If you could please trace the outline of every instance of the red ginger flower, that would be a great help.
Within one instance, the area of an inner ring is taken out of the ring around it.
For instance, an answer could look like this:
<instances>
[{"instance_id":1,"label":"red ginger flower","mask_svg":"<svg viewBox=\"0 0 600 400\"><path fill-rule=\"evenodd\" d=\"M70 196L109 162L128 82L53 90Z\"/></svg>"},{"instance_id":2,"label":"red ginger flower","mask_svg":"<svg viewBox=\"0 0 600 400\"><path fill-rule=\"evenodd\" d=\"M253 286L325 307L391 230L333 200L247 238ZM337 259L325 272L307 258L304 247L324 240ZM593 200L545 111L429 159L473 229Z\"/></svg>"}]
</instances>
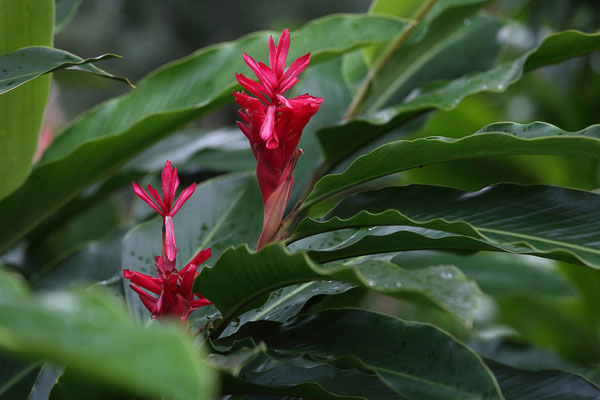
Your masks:
<instances>
[{"instance_id":1,"label":"red ginger flower","mask_svg":"<svg viewBox=\"0 0 600 400\"><path fill-rule=\"evenodd\" d=\"M142 302L152 315L152 319L157 319L166 316L179 318L185 322L191 312L198 308L213 303L198 294L193 293L194 278L198 275L197 267L212 255L210 248L201 251L179 272L175 267L177 251L172 218L195 191L196 183L192 184L182 191L179 198L175 201L175 195L179 182L176 168L173 168L170 162L166 161L162 174L162 199L152 186L148 185L149 196L137 183L133 183L134 192L163 218L162 246L163 250L162 256L154 258L157 271L157 278L126 269L123 272L125 278L131 281L130 287L138 294ZM159 296L157 298L151 295L146 290Z\"/></svg>"},{"instance_id":2,"label":"red ginger flower","mask_svg":"<svg viewBox=\"0 0 600 400\"><path fill-rule=\"evenodd\" d=\"M200 307L212 304L210 301L198 294L192 292L194 280L198 274L197 267L211 256L211 249L205 249L200 252L180 271L169 269L165 266L161 257L156 257L157 278L126 269L123 272L125 278L131 280L130 287L139 294L140 299L144 305L152 313L152 319L157 319L167 316L178 318L186 322L191 312ZM159 296L157 298L151 295L146 290Z\"/></svg>"},{"instance_id":3,"label":"red ginger flower","mask_svg":"<svg viewBox=\"0 0 600 400\"><path fill-rule=\"evenodd\" d=\"M285 28L276 47L271 36L268 42L270 68L261 62L257 62L244 52L243 58L261 82L256 82L247 78L243 74L235 75L241 85L257 98L252 97L242 92L234 92L235 99L242 109L238 112L243 122L237 124L248 139L257 162L257 176L264 205L264 224L258 248L262 247L272 239L277 230L291 192L294 168L301 151L297 146L304 128L314 114L318 111L323 99L304 94L292 99L285 98L282 94L298 82L298 74L304 70L310 61L310 52L297 59L285 71L285 65L290 43L289 31Z\"/></svg>"},{"instance_id":4,"label":"red ginger flower","mask_svg":"<svg viewBox=\"0 0 600 400\"><path fill-rule=\"evenodd\" d=\"M167 267L173 267L176 254L176 245L172 218L195 191L196 186L195 182L182 191L179 198L174 202L175 198L175 194L180 182L178 178L176 166L173 170L172 164L167 160L164 168L162 172L162 199L155 188L150 185L148 187L151 197L135 182L132 183L134 192L163 218L163 255L166 255L167 261Z\"/></svg>"}]
</instances>

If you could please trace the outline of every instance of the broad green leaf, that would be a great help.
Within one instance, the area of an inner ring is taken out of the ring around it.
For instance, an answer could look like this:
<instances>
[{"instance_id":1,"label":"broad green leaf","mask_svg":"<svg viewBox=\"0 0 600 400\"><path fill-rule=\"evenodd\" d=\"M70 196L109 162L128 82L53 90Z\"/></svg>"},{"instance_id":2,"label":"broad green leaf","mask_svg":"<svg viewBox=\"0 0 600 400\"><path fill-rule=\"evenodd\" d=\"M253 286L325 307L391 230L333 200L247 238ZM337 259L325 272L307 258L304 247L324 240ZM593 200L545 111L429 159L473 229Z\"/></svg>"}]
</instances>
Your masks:
<instances>
[{"instance_id":1,"label":"broad green leaf","mask_svg":"<svg viewBox=\"0 0 600 400\"><path fill-rule=\"evenodd\" d=\"M75 121L48 149L25 185L0 203L0 220L16 228L9 234L0 235L0 252L7 250L20 238L95 181L112 172L133 156L171 132L211 110L233 100L230 91L236 87L234 72L249 72L242 59L243 51L261 60L267 60L267 39L272 32L264 32L250 35L233 42L217 45L199 51L190 56L160 68L141 81L136 90L102 104ZM292 45L289 58L297 57L311 51L313 64L362 46L387 40L405 24L393 18L362 15L335 15L314 21L292 34ZM16 212L21 207L28 212Z\"/></svg>"},{"instance_id":2,"label":"broad green leaf","mask_svg":"<svg viewBox=\"0 0 600 400\"><path fill-rule=\"evenodd\" d=\"M47 400L49 397L50 391L64 371L64 368L53 364L49 362L45 362L42 366L40 371L32 387L28 400Z\"/></svg>"},{"instance_id":3,"label":"broad green leaf","mask_svg":"<svg viewBox=\"0 0 600 400\"><path fill-rule=\"evenodd\" d=\"M28 396L39 372L42 364L40 361L27 361L14 358L4 353L0 353L0 399L4 400L21 399L26 399Z\"/></svg>"},{"instance_id":4,"label":"broad green leaf","mask_svg":"<svg viewBox=\"0 0 600 400\"><path fill-rule=\"evenodd\" d=\"M326 221L304 220L297 229L298 237L339 229L384 225L402 225L415 226L472 237L494 245L515 244L530 248L532 253L551 258L556 254L559 258L564 255L578 260L579 264L600 268L600 244L598 240L598 227L593 217L600 214L600 194L551 186L500 184L473 193L439 186L413 185L401 187L390 187L375 191L359 193L346 198L325 217Z\"/></svg>"},{"instance_id":5,"label":"broad green leaf","mask_svg":"<svg viewBox=\"0 0 600 400\"><path fill-rule=\"evenodd\" d=\"M521 244L494 244L487 240L420 227L402 226L380 226L361 229L342 242L330 248L324 248L307 252L310 258L318 262L324 263L368 255L402 251L425 250L441 250L462 253L471 253L479 251L491 251L533 255L540 257L545 257L576 264L581 263L578 259L567 253L554 252L550 253L541 253ZM319 238L319 234L307 239Z\"/></svg>"},{"instance_id":6,"label":"broad green leaf","mask_svg":"<svg viewBox=\"0 0 600 400\"><path fill-rule=\"evenodd\" d=\"M300 357L277 354L262 353L254 356L252 360L246 361L248 365L240 371L222 375L221 389L223 394L247 394L252 393L261 394L265 393L298 396L304 398L341 400L368 399L372 400L397 399L398 395L385 385L376 375L353 369L343 369L322 363L314 362ZM237 357L240 351L248 352L248 349L242 349L223 357L228 358Z\"/></svg>"},{"instance_id":7,"label":"broad green leaf","mask_svg":"<svg viewBox=\"0 0 600 400\"><path fill-rule=\"evenodd\" d=\"M429 251L399 252L391 261L403 268L410 270L438 265L455 265L469 278L475 280L484 293L494 296L510 295L517 293L522 293L536 295L564 297L574 295L575 291L571 284L561 275L553 263L536 257L495 253L482 253L471 255L463 255Z\"/></svg>"},{"instance_id":8,"label":"broad green leaf","mask_svg":"<svg viewBox=\"0 0 600 400\"><path fill-rule=\"evenodd\" d=\"M503 394L506 400L561 400L565 399L574 400L579 400L600 399L600 387L588 380L576 374L558 370L529 371L515 368L490 360L484 360L497 379Z\"/></svg>"},{"instance_id":9,"label":"broad green leaf","mask_svg":"<svg viewBox=\"0 0 600 400\"><path fill-rule=\"evenodd\" d=\"M600 50L600 33L589 34L576 31L566 31L549 36L535 49L513 61L504 63L487 71L468 75L454 80L442 86L415 92L415 96L395 106L385 109L373 114L349 121L340 125L323 128L317 134L328 166L334 166L354 151L391 129L428 110L437 109L450 110L457 106L463 98L474 93L485 92L502 92L522 77L523 73L541 67L561 62L568 59L592 53Z\"/></svg>"},{"instance_id":10,"label":"broad green leaf","mask_svg":"<svg viewBox=\"0 0 600 400\"><path fill-rule=\"evenodd\" d=\"M328 280L343 282L364 287L394 297L418 301L445 311L464 323L469 324L474 310L478 304L480 294L478 288L454 267L436 267L413 271L406 271L389 262L378 260L368 260L355 264L338 264L320 265L315 263L303 252L292 254L280 244L273 244L256 253L249 250L246 245L226 250L213 267L204 268L195 281L194 290L212 301L224 316L225 324L242 313L264 304L269 293L279 288L306 282Z\"/></svg>"},{"instance_id":11,"label":"broad green leaf","mask_svg":"<svg viewBox=\"0 0 600 400\"><path fill-rule=\"evenodd\" d=\"M198 185L194 193L173 219L178 253L177 258L177 268L182 268L198 251L211 247L212 257L205 262L209 265L214 265L222 251L231 246L241 243L247 243L255 249L262 225L262 202L255 176L250 173L240 173L215 178ZM158 217L135 227L129 231L122 241L121 266L130 269L150 275L155 274L154 257L162 254L161 236L162 228L162 219ZM140 317L147 314L136 293L131 290L125 281L124 287L127 301L131 308L136 310L136 316Z\"/></svg>"},{"instance_id":12,"label":"broad green leaf","mask_svg":"<svg viewBox=\"0 0 600 400\"><path fill-rule=\"evenodd\" d=\"M268 348L307 356L314 360L347 368L367 369L373 372L404 399L503 399L493 376L477 354L442 331L430 325L406 321L362 310L340 309L324 311L316 315L304 315L283 324L266 321L248 323L232 336L221 341L224 345L248 337L257 342L263 341Z\"/></svg>"},{"instance_id":13,"label":"broad green leaf","mask_svg":"<svg viewBox=\"0 0 600 400\"><path fill-rule=\"evenodd\" d=\"M404 52L406 47L420 41L429 29L431 24L433 23L446 29L456 21L462 23L464 18L470 15L485 4L485 0L432 0L433 4L423 16L419 23L414 28L405 42L400 48L400 52ZM431 1L413 0L396 1L394 0L376 0L370 5L369 14L383 14L414 20L419 14L423 12L423 7L428 7ZM377 58L385 49L384 45L368 47L363 50L365 59L371 66ZM432 42L423 44L429 46ZM439 18L443 13L447 14Z\"/></svg>"},{"instance_id":14,"label":"broad green leaf","mask_svg":"<svg viewBox=\"0 0 600 400\"><path fill-rule=\"evenodd\" d=\"M411 91L432 82L443 79L454 79L471 72L488 70L492 65L500 47L496 40L496 36L503 24L497 19L484 14L472 16L484 3L480 0L468 1L460 0L453 2L453 7L443 9L444 5L449 6L451 2L443 1L436 3L439 7L434 7L425 17L424 25L419 24L423 29L412 33L418 37L427 30L423 38L415 43L404 43L376 73L367 95L363 100L363 106L360 110L369 115L386 106L395 105L407 97Z\"/></svg>"},{"instance_id":15,"label":"broad green leaf","mask_svg":"<svg viewBox=\"0 0 600 400\"><path fill-rule=\"evenodd\" d=\"M126 390L121 387L101 381L95 380L77 373L68 367L52 387L49 395L43 400L76 400L80 399L93 400L139 400L148 399L134 392Z\"/></svg>"},{"instance_id":16,"label":"broad green leaf","mask_svg":"<svg viewBox=\"0 0 600 400\"><path fill-rule=\"evenodd\" d=\"M209 399L214 390L213 372L200 359L190 340L179 327L158 325L143 329L132 322L121 305L105 293L96 290L51 292L35 297L23 288L9 296L0 296L0 348L22 355L47 358L110 383L122 386L158 399L165 395L186 399ZM14 277L4 271L0 271L1 286L16 286ZM157 368L161 370L160 374L156 374Z\"/></svg>"},{"instance_id":17,"label":"broad green leaf","mask_svg":"<svg viewBox=\"0 0 600 400\"><path fill-rule=\"evenodd\" d=\"M7 92L43 75L63 69L78 70L86 72L90 72L100 76L125 82L131 86L131 83L125 78L115 76L91 64L96 62L108 59L121 57L114 54L105 54L97 57L84 59L63 50L47 47L41 47L26 47L10 53L0 55L0 64L2 68L0 71L0 94Z\"/></svg>"},{"instance_id":18,"label":"broad green leaf","mask_svg":"<svg viewBox=\"0 0 600 400\"><path fill-rule=\"evenodd\" d=\"M362 183L394 173L431 164L447 161L486 156L527 154L548 155L584 155L594 158L600 157L600 125L593 125L578 132L567 132L549 124L538 122L524 125L510 123L490 126L473 135L458 139L439 137L422 138L413 140L400 140L382 146L370 153L357 159L342 174L328 175L319 180L301 208L306 208L330 196L351 188Z\"/></svg>"},{"instance_id":19,"label":"broad green leaf","mask_svg":"<svg viewBox=\"0 0 600 400\"><path fill-rule=\"evenodd\" d=\"M121 241L127 230L123 228L109 234L106 238L88 242L64 258L46 266L37 272L30 278L32 285L36 290L43 289L53 289L70 287L76 284L85 284L100 283L104 285L113 284L119 280L122 271L121 260Z\"/></svg>"},{"instance_id":20,"label":"broad green leaf","mask_svg":"<svg viewBox=\"0 0 600 400\"><path fill-rule=\"evenodd\" d=\"M38 142L38 138L42 125L43 117L50 90L50 77L46 76L8 93L0 95L0 144L0 199L4 198L23 184L30 172L31 165ZM53 38L54 14L54 0L0 0L0 54L6 54L28 46L52 46ZM0 73L5 69L4 65L0 65Z\"/></svg>"},{"instance_id":21,"label":"broad green leaf","mask_svg":"<svg viewBox=\"0 0 600 400\"><path fill-rule=\"evenodd\" d=\"M268 298L264 304L258 308L249 311L239 316L239 318L224 331L223 335L226 336L233 333L241 326L247 322L262 320L278 321L282 322L293 316L297 315L308 301L316 296L331 295L339 294L345 292L354 286L351 284L332 281L312 281L301 284L289 286L274 291L269 294Z\"/></svg>"},{"instance_id":22,"label":"broad green leaf","mask_svg":"<svg viewBox=\"0 0 600 400\"><path fill-rule=\"evenodd\" d=\"M70 21L73 17L81 3L81 0L55 0L55 25L54 29L55 33L60 32Z\"/></svg>"}]
</instances>

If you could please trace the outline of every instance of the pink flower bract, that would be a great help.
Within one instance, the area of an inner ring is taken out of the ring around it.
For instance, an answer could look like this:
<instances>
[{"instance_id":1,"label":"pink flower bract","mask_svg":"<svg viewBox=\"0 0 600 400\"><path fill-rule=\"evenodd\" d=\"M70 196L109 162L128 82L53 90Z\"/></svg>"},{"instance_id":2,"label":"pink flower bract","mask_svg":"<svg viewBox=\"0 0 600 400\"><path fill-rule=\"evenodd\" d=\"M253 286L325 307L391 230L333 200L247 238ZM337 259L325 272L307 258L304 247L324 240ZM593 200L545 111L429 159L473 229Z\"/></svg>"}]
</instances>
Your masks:
<instances>
[{"instance_id":1,"label":"pink flower bract","mask_svg":"<svg viewBox=\"0 0 600 400\"><path fill-rule=\"evenodd\" d=\"M257 176L264 205L264 222L263 231L259 243L259 248L270 241L277 230L291 192L294 168L301 151L296 149L304 128L314 114L318 111L323 99L304 94L292 99L288 99L282 95L298 81L298 74L304 70L310 61L310 53L296 59L286 70L285 65L290 45L290 34L286 28L282 33L276 47L271 36L268 42L269 52L269 67L244 53L244 60L256 75L260 82L253 81L242 74L236 74L237 80L253 97L243 92L234 92L235 100L241 108L239 114L242 120L238 125L249 141L252 151L257 161Z\"/></svg>"}]
</instances>

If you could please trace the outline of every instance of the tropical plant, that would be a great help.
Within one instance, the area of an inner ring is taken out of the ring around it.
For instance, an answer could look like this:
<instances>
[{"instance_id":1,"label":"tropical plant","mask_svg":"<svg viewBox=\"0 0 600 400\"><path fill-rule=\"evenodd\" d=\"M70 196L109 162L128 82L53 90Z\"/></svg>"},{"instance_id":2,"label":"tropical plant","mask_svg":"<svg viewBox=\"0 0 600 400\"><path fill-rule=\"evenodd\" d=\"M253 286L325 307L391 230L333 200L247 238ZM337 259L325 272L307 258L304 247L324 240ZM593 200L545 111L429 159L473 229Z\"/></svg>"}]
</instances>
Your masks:
<instances>
[{"instance_id":1,"label":"tropical plant","mask_svg":"<svg viewBox=\"0 0 600 400\"><path fill-rule=\"evenodd\" d=\"M573 14L559 25L578 28L551 32L530 22L545 13L536 6L479 0L375 0L366 14L332 14L292 30L253 33L231 42L210 46L155 70L135 84L95 66L113 54L86 59L52 47L54 31L66 25L81 2L70 0L0 0L0 223L0 399L281 399L600 399L600 193L600 127L597 123L600 35L597 30L593 3L562 2ZM99 104L74 120L55 138L40 133L50 86L50 73L63 69L85 71L132 86L126 93ZM192 122L235 101L240 107L238 124L200 131Z\"/></svg>"}]
</instances>

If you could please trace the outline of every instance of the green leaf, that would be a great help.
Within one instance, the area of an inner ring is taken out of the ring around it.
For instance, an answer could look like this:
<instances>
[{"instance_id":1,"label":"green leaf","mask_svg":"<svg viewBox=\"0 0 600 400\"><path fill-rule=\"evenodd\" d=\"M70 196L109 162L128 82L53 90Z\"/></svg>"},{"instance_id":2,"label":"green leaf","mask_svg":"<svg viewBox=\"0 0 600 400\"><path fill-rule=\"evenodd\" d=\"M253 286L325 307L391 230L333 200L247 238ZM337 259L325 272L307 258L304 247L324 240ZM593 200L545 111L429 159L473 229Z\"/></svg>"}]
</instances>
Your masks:
<instances>
[{"instance_id":1,"label":"green leaf","mask_svg":"<svg viewBox=\"0 0 600 400\"><path fill-rule=\"evenodd\" d=\"M193 195L173 218L178 253L177 260L177 268L184 267L200 250L211 247L212 256L205 263L213 266L223 250L235 244L246 243L255 248L261 231L262 223L262 203L255 175L250 173L239 173L215 178L198 185ZM122 250L121 267L130 269L150 275L155 274L154 258L162 253L161 237L162 227L162 219L158 217L136 226L127 233L122 242ZM125 285L126 299L131 308L137 311L136 315L140 317L147 314L137 295Z\"/></svg>"},{"instance_id":2,"label":"green leaf","mask_svg":"<svg viewBox=\"0 0 600 400\"><path fill-rule=\"evenodd\" d=\"M560 259L564 258L575 259L578 264L600 268L600 245L597 234L600 227L593 217L600 214L600 195L588 192L550 186L501 184L473 192L469 192L438 186L416 185L386 188L379 190L355 194L343 200L321 221L306 219L297 228L296 233L299 237L339 229L383 225L402 225L415 226L472 237L494 245L518 245L530 249L530 252L544 257Z\"/></svg>"},{"instance_id":3,"label":"green leaf","mask_svg":"<svg viewBox=\"0 0 600 400\"><path fill-rule=\"evenodd\" d=\"M231 91L236 87L234 72L249 72L242 59L244 51L259 59L266 59L268 38L271 31L250 35L233 42L209 47L157 70L141 81L134 91L100 105L80 118L55 140L33 172L27 183L9 197L0 202L0 218L4 223L16 227L8 234L0 234L0 252L7 250L20 238L95 181L115 170L129 159L169 133L209 111L232 100ZM363 15L335 15L314 21L292 34L292 45L289 58L293 58L311 51L313 64L368 44L384 41L392 37L405 24L397 19ZM16 212L21 208L27 212Z\"/></svg>"},{"instance_id":4,"label":"green leaf","mask_svg":"<svg viewBox=\"0 0 600 400\"><path fill-rule=\"evenodd\" d=\"M81 3L81 0L55 0L55 28L54 26L55 33L60 32L70 21L73 17L79 7Z\"/></svg>"},{"instance_id":5,"label":"green leaf","mask_svg":"<svg viewBox=\"0 0 600 400\"><path fill-rule=\"evenodd\" d=\"M0 94L5 93L43 75L63 69L78 70L86 72L90 72L100 76L121 81L133 86L127 79L113 75L91 64L100 61L113 58L120 58L120 56L113 54L105 54L97 57L84 59L63 50L47 47L41 47L26 47L10 53L0 55L0 65L2 65L0 72Z\"/></svg>"},{"instance_id":6,"label":"green leaf","mask_svg":"<svg viewBox=\"0 0 600 400\"><path fill-rule=\"evenodd\" d=\"M427 30L426 36L415 43L404 43L376 73L367 95L363 100L362 109L367 116L386 106L394 105L402 101L412 90L441 79L454 79L471 72L486 70L492 66L499 49L496 36L503 24L497 19L484 14L472 16L483 4L482 0L468 1L461 0L445 11L442 6L449 6L448 1L439 2L425 17L424 24L419 24L422 29L418 29L410 36L417 37Z\"/></svg>"},{"instance_id":7,"label":"green leaf","mask_svg":"<svg viewBox=\"0 0 600 400\"><path fill-rule=\"evenodd\" d=\"M121 241L127 230L123 228L109 234L106 238L89 241L62 259L58 260L51 264L47 265L37 272L30 278L32 286L37 290L44 289L53 289L70 287L76 284L89 284L101 282L105 284L114 283L121 275L122 270L121 261Z\"/></svg>"},{"instance_id":8,"label":"green leaf","mask_svg":"<svg viewBox=\"0 0 600 400\"><path fill-rule=\"evenodd\" d=\"M506 400L561 400L565 399L574 400L579 400L600 399L600 387L579 375L559 370L551 370L535 371L521 370L490 360L484 360L496 377Z\"/></svg>"},{"instance_id":9,"label":"green leaf","mask_svg":"<svg viewBox=\"0 0 600 400\"><path fill-rule=\"evenodd\" d=\"M494 124L473 135L458 139L439 137L422 138L413 140L399 140L382 146L370 153L357 159L342 174L328 175L318 181L303 205L304 209L330 196L371 180L394 173L431 164L447 161L486 156L527 154L566 155L584 155L594 158L600 157L600 125L593 125L578 132L566 132L554 126L544 123L537 122L525 125L511 123L503 124Z\"/></svg>"},{"instance_id":10,"label":"green leaf","mask_svg":"<svg viewBox=\"0 0 600 400\"><path fill-rule=\"evenodd\" d=\"M266 321L248 323L234 335L219 342L226 344L249 337L256 342L264 342L268 348L306 356L314 360L347 368L367 369L373 372L404 399L502 399L496 381L477 354L444 332L430 325L406 321L366 311L346 309L324 311L316 315L304 315L283 324Z\"/></svg>"},{"instance_id":11,"label":"green leaf","mask_svg":"<svg viewBox=\"0 0 600 400\"><path fill-rule=\"evenodd\" d=\"M14 358L4 353L0 353L0 399L5 400L20 399L24 399L28 397L32 387L40 370L42 362L38 361L26 361Z\"/></svg>"},{"instance_id":12,"label":"green leaf","mask_svg":"<svg viewBox=\"0 0 600 400\"><path fill-rule=\"evenodd\" d=\"M50 77L46 76L8 93L0 95L0 110L2 110L2 122L0 126L0 136L1 140L0 151L0 199L4 198L23 184L29 174L33 158L37 147L39 134L41 129L45 107L49 97L50 89ZM20 1L6 0L0 0L0 54L10 53L27 46L52 46L54 18L54 0L24 0ZM5 68L2 64L0 72Z\"/></svg>"},{"instance_id":13,"label":"green leaf","mask_svg":"<svg viewBox=\"0 0 600 400\"><path fill-rule=\"evenodd\" d=\"M200 359L190 340L178 326L158 325L146 328L135 325L129 318L122 305L106 294L97 290L52 292L35 297L22 288L8 296L0 296L0 348L22 355L48 358L99 379L157 398L167 395L185 399L209 399L214 390L213 373ZM9 273L0 270L0 286L19 286L18 281Z\"/></svg>"},{"instance_id":14,"label":"green leaf","mask_svg":"<svg viewBox=\"0 0 600 400\"><path fill-rule=\"evenodd\" d=\"M237 328L248 322L262 320L278 321L282 322L293 316L297 315L308 301L317 296L340 294L352 288L352 284L346 284L334 281L313 281L305 283L289 286L271 292L263 305L257 308L240 315L235 324L231 324L223 333L224 336L231 334L237 330Z\"/></svg>"},{"instance_id":15,"label":"green leaf","mask_svg":"<svg viewBox=\"0 0 600 400\"><path fill-rule=\"evenodd\" d=\"M139 394L126 390L121 387L101 381L95 380L77 373L68 367L52 387L48 397L45 399L52 400L76 400L80 399L93 400L141 400L148 397L141 398Z\"/></svg>"},{"instance_id":16,"label":"green leaf","mask_svg":"<svg viewBox=\"0 0 600 400\"><path fill-rule=\"evenodd\" d=\"M364 399L377 400L398 399L397 394L390 389L376 375L353 369L343 369L322 363L313 362L301 357L287 356L280 354L261 353L257 355L250 361L245 361L249 364L240 371L222 375L221 389L223 394L266 394L264 393L298 396L304 398L317 399L346 400ZM231 358L237 357L240 352L249 352L245 348L224 357Z\"/></svg>"},{"instance_id":17,"label":"green leaf","mask_svg":"<svg viewBox=\"0 0 600 400\"><path fill-rule=\"evenodd\" d=\"M463 255L429 251L399 252L391 261L403 268L410 270L438 265L455 265L468 277L476 281L484 293L495 296L512 295L518 293L537 295L563 297L572 296L576 293L573 287L559 272L552 263L536 257L495 253L482 253L471 255Z\"/></svg>"},{"instance_id":18,"label":"green leaf","mask_svg":"<svg viewBox=\"0 0 600 400\"><path fill-rule=\"evenodd\" d=\"M210 300L221 312L226 323L242 313L265 303L268 293L279 288L304 282L330 280L349 283L367 288L394 297L418 301L445 311L464 323L469 324L474 310L478 304L480 294L478 288L454 267L436 267L413 271L406 271L391 263L380 260L367 260L353 265L339 264L320 265L315 263L303 252L292 254L281 244L272 244L257 252L253 252L245 245L229 249L221 255L214 267L204 268L196 279L193 289Z\"/></svg>"},{"instance_id":19,"label":"green leaf","mask_svg":"<svg viewBox=\"0 0 600 400\"><path fill-rule=\"evenodd\" d=\"M354 151L391 129L428 110L435 109L450 110L457 106L463 98L474 93L485 92L502 92L521 78L523 73L541 67L591 53L600 50L600 33L589 34L576 31L566 31L548 36L537 48L513 61L504 63L487 71L464 76L439 87L421 90L415 93L415 97L408 98L402 103L390 108L334 126L323 128L317 134L328 166L334 166ZM351 141L346 139L352 137Z\"/></svg>"}]
</instances>

